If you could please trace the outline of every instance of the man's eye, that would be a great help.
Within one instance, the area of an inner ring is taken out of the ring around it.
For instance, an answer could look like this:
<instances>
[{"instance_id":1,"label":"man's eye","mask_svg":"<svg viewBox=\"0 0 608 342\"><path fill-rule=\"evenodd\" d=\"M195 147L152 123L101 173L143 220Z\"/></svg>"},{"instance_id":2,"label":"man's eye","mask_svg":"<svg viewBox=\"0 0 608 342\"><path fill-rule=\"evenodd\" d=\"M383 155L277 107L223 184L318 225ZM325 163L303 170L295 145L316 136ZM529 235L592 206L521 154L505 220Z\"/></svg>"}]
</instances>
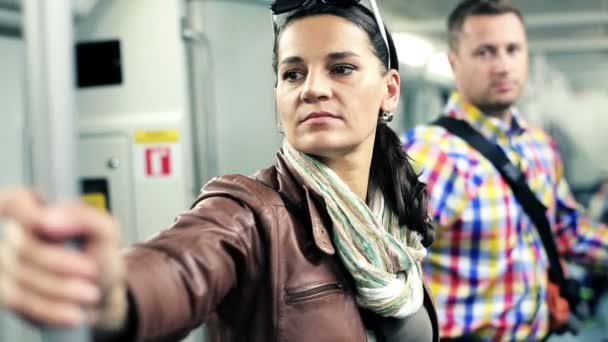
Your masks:
<instances>
[{"instance_id":1,"label":"man's eye","mask_svg":"<svg viewBox=\"0 0 608 342\"><path fill-rule=\"evenodd\" d=\"M510 46L508 49L508 53L510 54L514 54L520 51L521 50L519 46Z\"/></svg>"},{"instance_id":2,"label":"man's eye","mask_svg":"<svg viewBox=\"0 0 608 342\"><path fill-rule=\"evenodd\" d=\"M478 50L477 55L481 57L486 57L490 55L490 51L487 49L480 49L482 50Z\"/></svg>"}]
</instances>

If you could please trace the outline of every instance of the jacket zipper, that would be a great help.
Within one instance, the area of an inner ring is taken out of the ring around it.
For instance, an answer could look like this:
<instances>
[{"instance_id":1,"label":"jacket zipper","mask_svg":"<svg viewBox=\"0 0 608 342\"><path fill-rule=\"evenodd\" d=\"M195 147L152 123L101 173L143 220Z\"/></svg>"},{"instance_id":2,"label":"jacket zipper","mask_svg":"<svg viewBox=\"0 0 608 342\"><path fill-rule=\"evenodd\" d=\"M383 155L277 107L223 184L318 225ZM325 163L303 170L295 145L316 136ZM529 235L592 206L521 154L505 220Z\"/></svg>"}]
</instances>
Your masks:
<instances>
[{"instance_id":1,"label":"jacket zipper","mask_svg":"<svg viewBox=\"0 0 608 342\"><path fill-rule=\"evenodd\" d=\"M286 289L286 302L291 303L301 301L314 296L327 292L342 291L344 288L344 284L339 281L328 283L319 283L295 289Z\"/></svg>"}]
</instances>

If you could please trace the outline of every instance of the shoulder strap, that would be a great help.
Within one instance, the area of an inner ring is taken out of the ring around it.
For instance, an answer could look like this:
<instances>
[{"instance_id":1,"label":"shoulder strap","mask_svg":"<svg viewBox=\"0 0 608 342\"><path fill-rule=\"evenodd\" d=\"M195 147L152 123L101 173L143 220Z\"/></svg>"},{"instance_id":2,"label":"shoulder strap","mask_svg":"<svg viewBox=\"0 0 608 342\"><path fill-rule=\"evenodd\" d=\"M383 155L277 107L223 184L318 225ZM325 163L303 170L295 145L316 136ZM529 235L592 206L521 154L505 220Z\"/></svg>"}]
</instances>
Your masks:
<instances>
[{"instance_id":1,"label":"shoulder strap","mask_svg":"<svg viewBox=\"0 0 608 342\"><path fill-rule=\"evenodd\" d=\"M442 116L431 124L445 128L449 132L461 138L478 151L488 160L493 164L510 186L516 198L524 210L536 227L548 256L550 263L549 276L551 280L559 284L560 288L566 287L565 278L560 259L548 219L546 215L546 208L538 199L529 187L527 183L524 175L519 168L512 164L502 149L489 141L465 121L445 116Z\"/></svg>"}]
</instances>

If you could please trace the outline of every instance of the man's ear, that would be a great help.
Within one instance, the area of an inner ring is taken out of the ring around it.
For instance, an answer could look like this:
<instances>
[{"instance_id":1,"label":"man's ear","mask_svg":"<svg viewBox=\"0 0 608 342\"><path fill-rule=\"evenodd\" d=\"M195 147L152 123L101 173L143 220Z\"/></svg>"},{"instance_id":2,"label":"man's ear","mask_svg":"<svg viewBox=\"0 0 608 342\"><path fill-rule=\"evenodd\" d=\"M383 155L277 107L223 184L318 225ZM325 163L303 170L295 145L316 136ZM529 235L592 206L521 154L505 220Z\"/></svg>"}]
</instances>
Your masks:
<instances>
[{"instance_id":1,"label":"man's ear","mask_svg":"<svg viewBox=\"0 0 608 342\"><path fill-rule=\"evenodd\" d=\"M400 75L398 71L394 69L390 69L385 76L387 91L386 95L382 103L381 109L385 112L394 112L397 108L400 99L401 81Z\"/></svg>"},{"instance_id":2,"label":"man's ear","mask_svg":"<svg viewBox=\"0 0 608 342\"><path fill-rule=\"evenodd\" d=\"M447 57L453 73L455 72L457 55L456 56L456 52L454 52L451 48L448 50Z\"/></svg>"}]
</instances>

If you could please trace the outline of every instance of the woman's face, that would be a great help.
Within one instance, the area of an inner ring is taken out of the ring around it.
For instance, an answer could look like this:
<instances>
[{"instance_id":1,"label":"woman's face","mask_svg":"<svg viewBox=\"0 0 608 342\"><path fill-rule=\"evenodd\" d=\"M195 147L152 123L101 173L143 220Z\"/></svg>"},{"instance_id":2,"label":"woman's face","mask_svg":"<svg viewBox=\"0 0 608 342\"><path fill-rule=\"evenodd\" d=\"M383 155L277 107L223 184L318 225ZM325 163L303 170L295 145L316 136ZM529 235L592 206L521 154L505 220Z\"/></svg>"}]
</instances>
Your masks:
<instances>
[{"instance_id":1,"label":"woman's face","mask_svg":"<svg viewBox=\"0 0 608 342\"><path fill-rule=\"evenodd\" d=\"M324 158L338 158L355 153L363 158L371 156L378 119L379 110L392 112L398 107L400 75L394 70L385 73L381 62L374 53L371 43L365 31L346 19L332 15L318 15L295 20L286 27L281 34L277 49L277 86L275 90L276 101L287 140L296 150Z\"/></svg>"}]
</instances>

